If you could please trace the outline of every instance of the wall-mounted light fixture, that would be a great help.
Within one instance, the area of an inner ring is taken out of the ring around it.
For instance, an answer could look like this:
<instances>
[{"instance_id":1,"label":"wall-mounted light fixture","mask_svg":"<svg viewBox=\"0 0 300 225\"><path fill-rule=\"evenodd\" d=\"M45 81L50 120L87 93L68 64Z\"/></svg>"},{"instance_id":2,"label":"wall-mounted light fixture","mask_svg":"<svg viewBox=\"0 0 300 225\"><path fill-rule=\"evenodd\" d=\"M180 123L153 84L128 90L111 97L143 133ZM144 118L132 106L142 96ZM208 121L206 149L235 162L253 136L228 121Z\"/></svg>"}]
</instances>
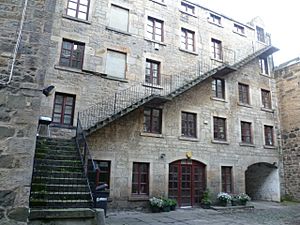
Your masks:
<instances>
[{"instance_id":1,"label":"wall-mounted light fixture","mask_svg":"<svg viewBox=\"0 0 300 225\"><path fill-rule=\"evenodd\" d=\"M160 159L165 159L166 155L167 154L163 153L160 155Z\"/></svg>"},{"instance_id":2,"label":"wall-mounted light fixture","mask_svg":"<svg viewBox=\"0 0 300 225\"><path fill-rule=\"evenodd\" d=\"M51 85L47 87L42 90L42 93L47 97L51 95L51 93L52 95L55 89L55 86Z\"/></svg>"}]
</instances>

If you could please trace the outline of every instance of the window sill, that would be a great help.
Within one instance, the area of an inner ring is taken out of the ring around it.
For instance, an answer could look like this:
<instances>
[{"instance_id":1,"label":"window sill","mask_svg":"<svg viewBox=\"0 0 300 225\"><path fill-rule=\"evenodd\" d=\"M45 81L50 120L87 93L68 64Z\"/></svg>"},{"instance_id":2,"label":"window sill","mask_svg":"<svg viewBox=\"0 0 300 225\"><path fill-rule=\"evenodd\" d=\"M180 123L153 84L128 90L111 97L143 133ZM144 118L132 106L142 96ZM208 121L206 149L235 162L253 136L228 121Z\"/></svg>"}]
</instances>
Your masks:
<instances>
[{"instance_id":1,"label":"window sill","mask_svg":"<svg viewBox=\"0 0 300 225\"><path fill-rule=\"evenodd\" d=\"M250 105L245 103L238 102L237 105L244 107L251 108L252 108L254 107Z\"/></svg>"},{"instance_id":2,"label":"window sill","mask_svg":"<svg viewBox=\"0 0 300 225\"><path fill-rule=\"evenodd\" d=\"M273 113L274 113L274 111L276 110L272 109L261 107L261 110L266 112Z\"/></svg>"},{"instance_id":3,"label":"window sill","mask_svg":"<svg viewBox=\"0 0 300 225\"><path fill-rule=\"evenodd\" d=\"M228 103L225 99L221 98L213 97L211 97L211 100L217 101L221 102Z\"/></svg>"},{"instance_id":4,"label":"window sill","mask_svg":"<svg viewBox=\"0 0 300 225\"><path fill-rule=\"evenodd\" d=\"M231 144L227 141L217 140L212 140L211 142L215 144L220 144L227 145Z\"/></svg>"},{"instance_id":5,"label":"window sill","mask_svg":"<svg viewBox=\"0 0 300 225\"><path fill-rule=\"evenodd\" d=\"M82 74L86 74L80 69L78 69L70 67L66 67L58 65L54 65L54 68L58 70L64 71L77 73Z\"/></svg>"},{"instance_id":6,"label":"window sill","mask_svg":"<svg viewBox=\"0 0 300 225\"><path fill-rule=\"evenodd\" d=\"M106 30L112 31L117 33L129 36L133 35L132 34L126 31L123 31L112 27L106 26Z\"/></svg>"},{"instance_id":7,"label":"window sill","mask_svg":"<svg viewBox=\"0 0 300 225\"><path fill-rule=\"evenodd\" d=\"M149 0L151 1L158 4L163 6L167 6L165 3L154 0Z\"/></svg>"},{"instance_id":8,"label":"window sill","mask_svg":"<svg viewBox=\"0 0 300 225\"><path fill-rule=\"evenodd\" d=\"M181 48L179 48L180 51L194 55L198 56L199 54L197 52L188 50Z\"/></svg>"},{"instance_id":9,"label":"window sill","mask_svg":"<svg viewBox=\"0 0 300 225\"><path fill-rule=\"evenodd\" d=\"M78 22L86 24L91 25L91 22L90 21L81 19L67 15L63 14L62 16L63 18Z\"/></svg>"},{"instance_id":10,"label":"window sill","mask_svg":"<svg viewBox=\"0 0 300 225\"><path fill-rule=\"evenodd\" d=\"M149 87L157 89L161 89L162 91L163 87L162 86L149 83L143 83L142 85L146 87Z\"/></svg>"},{"instance_id":11,"label":"window sill","mask_svg":"<svg viewBox=\"0 0 300 225\"><path fill-rule=\"evenodd\" d=\"M247 37L245 34L234 31L231 31L234 33L243 37Z\"/></svg>"},{"instance_id":12,"label":"window sill","mask_svg":"<svg viewBox=\"0 0 300 225\"><path fill-rule=\"evenodd\" d=\"M254 149L255 145L250 143L246 143L240 142L239 145L245 147L253 147Z\"/></svg>"},{"instance_id":13,"label":"window sill","mask_svg":"<svg viewBox=\"0 0 300 225\"><path fill-rule=\"evenodd\" d=\"M56 123L51 123L50 126L51 127L61 128L74 130L77 128L75 126L71 125L62 124Z\"/></svg>"},{"instance_id":14,"label":"window sill","mask_svg":"<svg viewBox=\"0 0 300 225\"><path fill-rule=\"evenodd\" d=\"M150 137L159 138L163 138L165 137L161 134L151 133L143 132L142 132L141 131L140 136Z\"/></svg>"},{"instance_id":15,"label":"window sill","mask_svg":"<svg viewBox=\"0 0 300 225\"><path fill-rule=\"evenodd\" d=\"M149 200L149 196L147 195L142 196L144 195L140 196L130 196L128 197L128 201L148 201Z\"/></svg>"},{"instance_id":16,"label":"window sill","mask_svg":"<svg viewBox=\"0 0 300 225\"><path fill-rule=\"evenodd\" d=\"M182 136L178 137L178 139L184 141L199 142L199 139L195 137L187 137Z\"/></svg>"},{"instance_id":17,"label":"window sill","mask_svg":"<svg viewBox=\"0 0 300 225\"><path fill-rule=\"evenodd\" d=\"M211 56L211 60L221 63L223 63L223 60L221 59L219 59L212 57Z\"/></svg>"},{"instance_id":18,"label":"window sill","mask_svg":"<svg viewBox=\"0 0 300 225\"><path fill-rule=\"evenodd\" d=\"M260 73L260 75L266 77L271 78L270 74L262 73Z\"/></svg>"},{"instance_id":19,"label":"window sill","mask_svg":"<svg viewBox=\"0 0 300 225\"><path fill-rule=\"evenodd\" d=\"M266 149L276 149L276 147L274 146L264 145L263 147Z\"/></svg>"},{"instance_id":20,"label":"window sill","mask_svg":"<svg viewBox=\"0 0 300 225\"><path fill-rule=\"evenodd\" d=\"M215 23L211 21L208 19L208 21L209 23L219 27L222 28L223 28L225 27L220 24L216 23Z\"/></svg>"},{"instance_id":21,"label":"window sill","mask_svg":"<svg viewBox=\"0 0 300 225\"><path fill-rule=\"evenodd\" d=\"M181 13L191 16L195 18L199 18L194 14L193 14L186 12L182 10L179 10Z\"/></svg>"},{"instance_id":22,"label":"window sill","mask_svg":"<svg viewBox=\"0 0 300 225\"><path fill-rule=\"evenodd\" d=\"M101 76L102 78L110 80L117 81L121 82L128 83L128 80L127 80L123 78L119 78L109 75L102 73Z\"/></svg>"},{"instance_id":23,"label":"window sill","mask_svg":"<svg viewBox=\"0 0 300 225\"><path fill-rule=\"evenodd\" d=\"M148 38L145 37L144 39L147 41L157 44L164 46L165 46L167 45L163 42L155 40Z\"/></svg>"}]
</instances>

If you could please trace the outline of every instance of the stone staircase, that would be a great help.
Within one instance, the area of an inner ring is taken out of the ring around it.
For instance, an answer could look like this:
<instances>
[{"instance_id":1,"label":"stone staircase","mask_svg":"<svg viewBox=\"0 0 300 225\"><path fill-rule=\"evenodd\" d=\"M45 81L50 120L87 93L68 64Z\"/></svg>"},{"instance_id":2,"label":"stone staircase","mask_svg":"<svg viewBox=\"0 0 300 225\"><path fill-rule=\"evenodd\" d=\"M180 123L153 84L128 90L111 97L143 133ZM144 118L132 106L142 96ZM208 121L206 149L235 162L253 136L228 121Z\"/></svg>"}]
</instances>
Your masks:
<instances>
[{"instance_id":1,"label":"stone staircase","mask_svg":"<svg viewBox=\"0 0 300 225\"><path fill-rule=\"evenodd\" d=\"M75 139L55 139L53 138L37 137L36 147L30 197L30 208L40 208L44 209L59 208L92 208L93 204L91 192L88 183L87 179L84 173L83 167L79 153L76 147Z\"/></svg>"}]
</instances>

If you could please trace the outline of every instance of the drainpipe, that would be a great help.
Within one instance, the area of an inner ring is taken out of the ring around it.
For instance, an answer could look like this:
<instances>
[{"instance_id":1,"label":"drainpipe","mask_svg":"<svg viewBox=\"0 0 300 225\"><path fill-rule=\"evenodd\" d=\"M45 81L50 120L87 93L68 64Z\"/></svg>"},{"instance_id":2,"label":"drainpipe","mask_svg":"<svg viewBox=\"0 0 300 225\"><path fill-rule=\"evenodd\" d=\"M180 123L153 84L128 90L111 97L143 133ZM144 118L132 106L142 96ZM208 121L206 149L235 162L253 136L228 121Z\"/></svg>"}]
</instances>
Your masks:
<instances>
[{"instance_id":1,"label":"drainpipe","mask_svg":"<svg viewBox=\"0 0 300 225\"><path fill-rule=\"evenodd\" d=\"M12 62L10 70L9 78L7 82L0 82L0 84L4 85L8 85L11 82L13 74L15 63L16 59L20 44L22 37L22 32L25 19L25 16L28 3L28 0L25 0L23 9L22 14L19 30L17 39L16 44L14 50Z\"/></svg>"}]
</instances>

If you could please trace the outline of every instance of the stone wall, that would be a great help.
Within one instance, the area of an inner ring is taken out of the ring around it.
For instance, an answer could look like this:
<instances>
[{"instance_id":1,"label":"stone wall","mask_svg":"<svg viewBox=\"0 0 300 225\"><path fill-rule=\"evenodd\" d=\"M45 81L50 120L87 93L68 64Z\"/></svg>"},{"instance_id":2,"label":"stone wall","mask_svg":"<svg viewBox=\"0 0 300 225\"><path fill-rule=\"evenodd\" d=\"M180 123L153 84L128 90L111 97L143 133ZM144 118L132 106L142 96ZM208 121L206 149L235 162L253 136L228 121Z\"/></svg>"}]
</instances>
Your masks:
<instances>
[{"instance_id":1,"label":"stone wall","mask_svg":"<svg viewBox=\"0 0 300 225\"><path fill-rule=\"evenodd\" d=\"M17 56L16 64L13 74L12 82L7 85L1 84L0 87L0 176L1 180L0 185L0 224L26 224L29 205L29 198L36 134L42 93L39 89L43 88L45 72L47 63L47 58L52 22L52 13L55 7L55 1L49 0L29 0L28 3L20 47ZM0 82L4 84L8 79L10 66L20 24L24 1L16 0L0 0L0 23L1 27L0 36Z\"/></svg>"},{"instance_id":2,"label":"stone wall","mask_svg":"<svg viewBox=\"0 0 300 225\"><path fill-rule=\"evenodd\" d=\"M250 54L266 45L256 41L256 35L255 26L245 25L245 34L243 35L233 32L233 24L237 22L227 17L222 17L222 27L212 23L208 20L211 11L200 7L196 7L195 17L179 11L181 1L165 1L165 4L160 4L155 1L147 0L130 1L114 0L107 0L91 1L88 21L78 20L66 15L67 0L58 0L57 6L55 10L55 18L49 54L50 59L46 77L46 84L55 86L57 92L61 92L76 95L75 111L73 125L76 126L77 113L84 110L90 106L101 101L101 99L111 98L117 90L122 90L133 84L133 82L144 83L145 77L145 64L146 58L159 61L161 65L162 86L169 80L170 76L179 75L187 77L195 74L196 68L205 71L221 64L218 60L211 60L211 38L222 40L224 62L233 62ZM82 70L58 66L63 38L84 43L85 49L83 66ZM103 75L106 71L106 57L108 48L127 54L126 77L121 81ZM108 26L110 18L110 8L112 4L120 6L129 10L129 24L128 32L121 32ZM154 42L146 38L147 19L148 15L164 21L164 42ZM189 29L195 32L195 52L190 52L180 49L181 28ZM46 116L52 116L54 96L42 98L42 114Z\"/></svg>"},{"instance_id":3,"label":"stone wall","mask_svg":"<svg viewBox=\"0 0 300 225\"><path fill-rule=\"evenodd\" d=\"M300 81L300 63L298 63L276 70L275 75L277 84L278 98L278 103L280 114L280 119L282 130L282 145L283 161L285 177L285 186L286 194L295 199L300 200L300 151L299 147L300 139L300 118L299 114L300 98L300 91L299 87Z\"/></svg>"},{"instance_id":4,"label":"stone wall","mask_svg":"<svg viewBox=\"0 0 300 225\"><path fill-rule=\"evenodd\" d=\"M139 205L131 195L132 167L133 162L150 162L150 196L168 195L168 177L169 163L186 158L186 152L192 152L192 159L202 162L206 165L207 181L207 186L213 192L214 196L221 191L221 166L233 166L234 193L245 192L245 172L249 166L261 162L279 165L279 156L277 139L278 127L277 112L261 110L261 97L260 92L261 88L272 90L276 89L274 79L260 74L258 68L258 58L240 70L224 76L226 87L226 98L224 102L211 97L211 78L205 81L178 97L160 106L163 110L162 135L151 135L143 133L143 112L141 108L99 130L90 136L88 140L94 159L111 161L111 172L110 195L112 199L111 207L135 207ZM180 129L181 123L181 111L197 113L197 131L198 135L196 139L182 138ZM215 142L212 137L213 133L213 116L227 117L227 127L228 141L224 143ZM252 122L254 145L241 145L240 121L247 121ZM251 106L243 106L238 104L238 82L250 84ZM264 124L274 125L276 137L275 148L264 148L263 128ZM272 91L272 106L277 106L276 93ZM273 199L279 201L280 192L277 188L277 197ZM279 187L280 182L277 178L275 184ZM279 176L279 169L274 171ZM161 158L161 154L165 154L165 158Z\"/></svg>"}]
</instances>

